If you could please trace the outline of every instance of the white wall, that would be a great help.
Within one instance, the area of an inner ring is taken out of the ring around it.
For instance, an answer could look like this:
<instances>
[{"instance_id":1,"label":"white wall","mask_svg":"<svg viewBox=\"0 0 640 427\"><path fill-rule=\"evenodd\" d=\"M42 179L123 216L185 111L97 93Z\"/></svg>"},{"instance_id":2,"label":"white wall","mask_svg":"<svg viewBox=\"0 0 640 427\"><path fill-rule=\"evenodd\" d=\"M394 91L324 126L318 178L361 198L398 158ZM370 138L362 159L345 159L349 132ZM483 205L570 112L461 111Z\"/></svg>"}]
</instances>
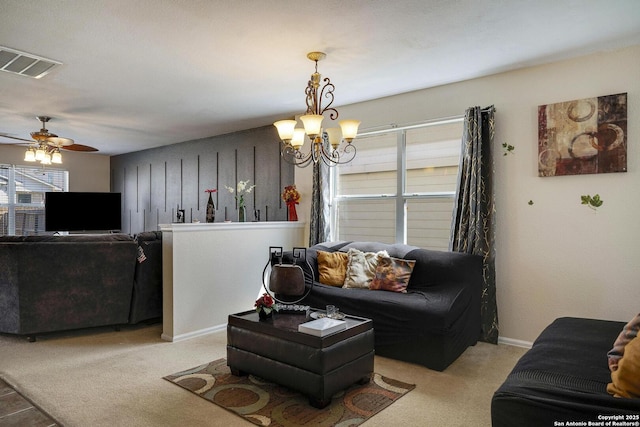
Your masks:
<instances>
[{"instance_id":1,"label":"white wall","mask_svg":"<svg viewBox=\"0 0 640 427\"><path fill-rule=\"evenodd\" d=\"M467 107L496 105L495 161L497 217L497 288L500 334L503 339L530 342L554 319L563 315L627 321L640 311L640 106L640 45L622 50L596 54L575 59L351 105L338 108L341 117L362 119L362 129L392 124L402 124L463 114ZM537 171L537 105L628 92L628 173L539 178ZM311 168L296 170L296 182L303 195L300 218L308 222ZM605 203L596 213L580 204L580 194L600 194ZM502 156L501 145L505 141L516 147L513 155Z\"/></svg>"},{"instance_id":2,"label":"white wall","mask_svg":"<svg viewBox=\"0 0 640 427\"><path fill-rule=\"evenodd\" d=\"M96 153L82 153L62 151L63 163L59 168L69 170L69 191L85 191L106 192L110 191L110 157ZM2 139L2 144L0 144L0 163L4 164L25 165L36 164L25 162L24 159L25 147L4 144L7 139ZM57 168L57 165L53 165L48 168Z\"/></svg>"}]
</instances>

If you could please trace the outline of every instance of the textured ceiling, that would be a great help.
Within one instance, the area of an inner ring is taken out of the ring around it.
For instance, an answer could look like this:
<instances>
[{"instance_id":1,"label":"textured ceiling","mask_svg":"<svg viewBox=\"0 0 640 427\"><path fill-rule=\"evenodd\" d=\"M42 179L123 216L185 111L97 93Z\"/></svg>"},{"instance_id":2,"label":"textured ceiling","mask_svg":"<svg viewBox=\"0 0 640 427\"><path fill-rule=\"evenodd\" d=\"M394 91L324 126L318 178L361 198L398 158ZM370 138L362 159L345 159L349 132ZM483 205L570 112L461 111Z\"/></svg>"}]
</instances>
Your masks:
<instances>
[{"instance_id":1,"label":"textured ceiling","mask_svg":"<svg viewBox=\"0 0 640 427\"><path fill-rule=\"evenodd\" d=\"M317 49L329 54L319 65L319 71L336 85L336 106L459 81L600 51L640 44L640 1L636 0L486 0L313 0L100 0L0 0L0 45L56 60L65 64L38 80L0 72L0 132L27 138L30 132L40 128L35 115L52 115L48 130L99 149L102 154L119 154L266 125L304 111L304 88L313 68L305 53Z\"/></svg>"}]
</instances>

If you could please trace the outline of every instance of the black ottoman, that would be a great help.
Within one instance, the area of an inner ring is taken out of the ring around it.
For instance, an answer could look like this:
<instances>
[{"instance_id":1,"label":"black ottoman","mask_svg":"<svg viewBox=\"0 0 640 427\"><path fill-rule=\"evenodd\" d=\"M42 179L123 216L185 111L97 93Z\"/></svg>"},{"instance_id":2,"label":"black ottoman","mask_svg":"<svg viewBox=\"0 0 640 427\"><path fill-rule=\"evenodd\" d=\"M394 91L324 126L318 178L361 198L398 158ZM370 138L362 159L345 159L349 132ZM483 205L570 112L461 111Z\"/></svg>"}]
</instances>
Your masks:
<instances>
[{"instance_id":1,"label":"black ottoman","mask_svg":"<svg viewBox=\"0 0 640 427\"><path fill-rule=\"evenodd\" d=\"M253 310L229 316L227 331L227 363L234 375L252 374L262 378L301 392L308 396L312 406L322 408L328 405L335 393L357 382L368 382L373 371L374 361L374 336L371 320L353 316L346 316L347 329L324 337L320 337L298 332L298 325L309 320L305 315L276 313L272 319L260 321L257 313Z\"/></svg>"}]
</instances>

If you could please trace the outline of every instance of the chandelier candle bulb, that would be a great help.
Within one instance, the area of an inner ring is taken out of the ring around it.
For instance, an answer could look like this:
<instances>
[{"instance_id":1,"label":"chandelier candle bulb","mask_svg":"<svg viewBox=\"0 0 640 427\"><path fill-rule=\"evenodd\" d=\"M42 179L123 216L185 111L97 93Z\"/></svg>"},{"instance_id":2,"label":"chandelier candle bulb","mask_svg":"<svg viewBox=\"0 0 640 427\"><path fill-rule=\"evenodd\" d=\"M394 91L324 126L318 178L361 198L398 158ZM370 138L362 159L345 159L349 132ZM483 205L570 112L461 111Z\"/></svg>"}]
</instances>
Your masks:
<instances>
[{"instance_id":1,"label":"chandelier candle bulb","mask_svg":"<svg viewBox=\"0 0 640 427\"><path fill-rule=\"evenodd\" d=\"M358 128L361 122L357 120L343 120L338 123L342 129L343 138L350 143L357 135Z\"/></svg>"},{"instance_id":2,"label":"chandelier candle bulb","mask_svg":"<svg viewBox=\"0 0 640 427\"><path fill-rule=\"evenodd\" d=\"M293 133L293 137L291 140L291 145L292 145L294 149L298 150L303 146L304 142L305 134L305 130L301 128L296 128Z\"/></svg>"},{"instance_id":3,"label":"chandelier candle bulb","mask_svg":"<svg viewBox=\"0 0 640 427\"><path fill-rule=\"evenodd\" d=\"M340 129L338 128L329 128L324 131L327 133L330 145L331 145L334 150L338 148L341 142L342 137L342 133Z\"/></svg>"},{"instance_id":4,"label":"chandelier candle bulb","mask_svg":"<svg viewBox=\"0 0 640 427\"><path fill-rule=\"evenodd\" d=\"M287 143L293 139L294 133L294 129L297 122L294 120L281 120L274 123L274 126L277 128L279 136L281 140Z\"/></svg>"},{"instance_id":5,"label":"chandelier candle bulb","mask_svg":"<svg viewBox=\"0 0 640 427\"><path fill-rule=\"evenodd\" d=\"M321 132L321 128L322 122L324 118L322 115L316 114L307 114L309 115L304 115L300 117L300 118L303 123L306 134L312 139L315 139Z\"/></svg>"}]
</instances>

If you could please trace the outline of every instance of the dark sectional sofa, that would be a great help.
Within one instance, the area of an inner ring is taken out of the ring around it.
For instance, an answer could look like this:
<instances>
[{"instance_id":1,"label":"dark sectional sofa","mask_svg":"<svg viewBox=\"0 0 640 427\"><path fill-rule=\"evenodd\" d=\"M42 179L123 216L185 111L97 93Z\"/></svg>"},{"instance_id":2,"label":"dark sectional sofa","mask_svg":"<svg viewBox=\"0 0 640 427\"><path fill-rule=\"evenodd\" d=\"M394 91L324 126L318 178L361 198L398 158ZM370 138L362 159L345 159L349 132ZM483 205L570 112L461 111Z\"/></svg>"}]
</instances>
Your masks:
<instances>
[{"instance_id":1,"label":"dark sectional sofa","mask_svg":"<svg viewBox=\"0 0 640 427\"><path fill-rule=\"evenodd\" d=\"M137 245L136 263L134 271L133 287L129 317L129 323L133 324L152 319L160 318L162 314L162 235L161 231L150 231L137 234L134 239Z\"/></svg>"},{"instance_id":2,"label":"dark sectional sofa","mask_svg":"<svg viewBox=\"0 0 640 427\"><path fill-rule=\"evenodd\" d=\"M611 382L611 374L607 361L607 353L626 324L622 322L567 317L557 319L542 332L531 348L518 362L491 400L492 427L532 426L537 427L564 425L607 425L606 421L629 422L636 426L639 421L640 399L616 398L607 393L607 384Z\"/></svg>"},{"instance_id":3,"label":"dark sectional sofa","mask_svg":"<svg viewBox=\"0 0 640 427\"><path fill-rule=\"evenodd\" d=\"M33 341L36 335L49 332L100 326L134 323L162 316L161 248L158 255L145 242L152 237L161 245L161 236L152 232L139 234L136 239L124 234L41 236L0 236L0 333L27 335ZM140 262L141 251L146 254L146 261ZM154 270L160 262L159 276Z\"/></svg>"},{"instance_id":4,"label":"dark sectional sofa","mask_svg":"<svg viewBox=\"0 0 640 427\"><path fill-rule=\"evenodd\" d=\"M317 281L302 303L317 308L323 308L329 304L337 306L342 312L372 319L374 330L376 354L422 365L435 370L442 371L461 355L467 347L476 343L480 333L480 299L482 284L482 259L478 256L452 252L433 251L402 244L386 244L371 242L327 242L307 248L307 260L313 271L314 277L318 280L317 251L333 252L338 251L347 252L351 247L366 252L376 252L386 250L391 257L416 261L407 289L407 293L398 293L389 291L345 288L323 285ZM291 262L291 254L287 254L285 261Z\"/></svg>"}]
</instances>

